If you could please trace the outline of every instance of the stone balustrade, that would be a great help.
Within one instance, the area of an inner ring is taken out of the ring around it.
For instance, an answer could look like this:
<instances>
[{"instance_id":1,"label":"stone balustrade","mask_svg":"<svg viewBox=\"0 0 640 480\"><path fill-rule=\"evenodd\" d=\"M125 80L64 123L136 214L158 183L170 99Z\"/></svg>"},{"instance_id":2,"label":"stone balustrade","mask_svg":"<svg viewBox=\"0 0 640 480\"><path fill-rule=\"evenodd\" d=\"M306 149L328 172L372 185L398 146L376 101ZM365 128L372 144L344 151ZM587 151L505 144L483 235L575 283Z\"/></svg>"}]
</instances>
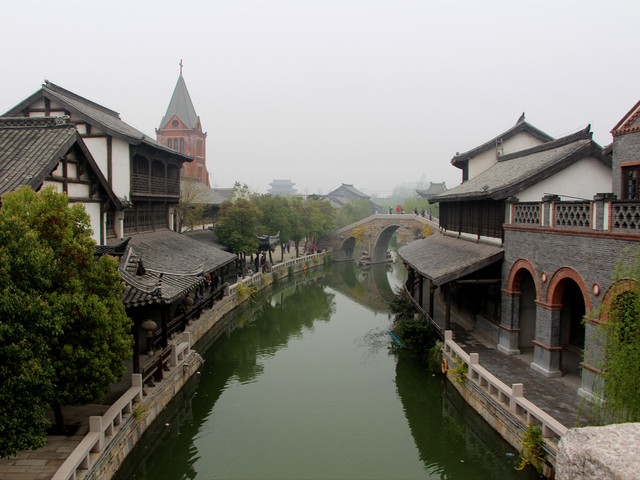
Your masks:
<instances>
[{"instance_id":1,"label":"stone balustrade","mask_svg":"<svg viewBox=\"0 0 640 480\"><path fill-rule=\"evenodd\" d=\"M513 415L522 420L527 424L540 425L544 438L557 441L567 433L568 429L559 422L524 397L523 383L516 383L509 387L480 365L479 360L479 354L475 353L468 354L452 339L453 332L448 329L445 333L445 340L443 350L444 356L454 363L459 359L468 365L467 380L473 382L487 392L497 403L503 407L504 412Z\"/></svg>"},{"instance_id":2,"label":"stone balustrade","mask_svg":"<svg viewBox=\"0 0 640 480\"><path fill-rule=\"evenodd\" d=\"M519 202L515 197L507 200L506 225L521 226L533 226L558 229L567 229L631 234L640 233L640 200L617 200L613 194L597 194L592 201L561 201L560 197L553 195L546 196L539 202Z\"/></svg>"}]
</instances>

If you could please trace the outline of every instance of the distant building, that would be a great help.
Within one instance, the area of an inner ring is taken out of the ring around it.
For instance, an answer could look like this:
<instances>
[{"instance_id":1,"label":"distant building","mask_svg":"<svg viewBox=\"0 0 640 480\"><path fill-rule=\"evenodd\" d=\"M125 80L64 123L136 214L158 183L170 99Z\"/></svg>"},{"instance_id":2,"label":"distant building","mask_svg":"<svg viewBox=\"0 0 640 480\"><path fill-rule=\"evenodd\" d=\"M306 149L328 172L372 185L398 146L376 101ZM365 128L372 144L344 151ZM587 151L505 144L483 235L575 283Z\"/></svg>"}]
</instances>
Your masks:
<instances>
[{"instance_id":1,"label":"distant building","mask_svg":"<svg viewBox=\"0 0 640 480\"><path fill-rule=\"evenodd\" d=\"M206 140L207 134L203 133L199 116L196 113L181 72L166 112L160 123L160 127L156 131L157 141L162 144L178 152L194 157L194 161L190 163L185 163L181 176L188 178L197 178L203 185L210 186L209 175L206 166Z\"/></svg>"},{"instance_id":2,"label":"distant building","mask_svg":"<svg viewBox=\"0 0 640 480\"><path fill-rule=\"evenodd\" d=\"M325 198L336 208L340 208L350 201L354 199L364 198L370 201L372 209L372 213L381 212L382 207L371 200L370 197L357 189L351 184L343 184L333 191L322 197Z\"/></svg>"},{"instance_id":3,"label":"distant building","mask_svg":"<svg viewBox=\"0 0 640 480\"><path fill-rule=\"evenodd\" d=\"M447 186L446 188L445 182L438 183L430 182L429 188L425 189L416 189L416 193L422 198L428 198L439 194L447 191Z\"/></svg>"},{"instance_id":4,"label":"distant building","mask_svg":"<svg viewBox=\"0 0 640 480\"><path fill-rule=\"evenodd\" d=\"M274 179L270 184L271 188L268 193L273 196L292 196L296 194L296 191L293 187L294 183L289 179L284 179L278 180Z\"/></svg>"}]
</instances>

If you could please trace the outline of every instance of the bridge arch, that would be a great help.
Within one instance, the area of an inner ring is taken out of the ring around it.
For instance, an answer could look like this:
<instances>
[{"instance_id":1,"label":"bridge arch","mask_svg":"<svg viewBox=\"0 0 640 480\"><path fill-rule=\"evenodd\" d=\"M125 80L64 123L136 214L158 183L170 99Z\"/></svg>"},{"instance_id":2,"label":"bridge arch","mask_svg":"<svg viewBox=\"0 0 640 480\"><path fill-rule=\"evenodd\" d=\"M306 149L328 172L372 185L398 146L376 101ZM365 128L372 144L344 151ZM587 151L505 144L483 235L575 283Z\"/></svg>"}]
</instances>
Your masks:
<instances>
[{"instance_id":1,"label":"bridge arch","mask_svg":"<svg viewBox=\"0 0 640 480\"><path fill-rule=\"evenodd\" d=\"M395 232L401 231L404 237L398 240L403 243L415 240L423 237L428 226L432 229L438 228L438 224L425 218L411 214L375 214L364 219L340 229L319 240L318 245L322 248L329 249L333 254L336 261L354 260L353 254L356 246L356 240L354 235L359 234L365 247L371 250L372 262L385 262L389 241Z\"/></svg>"}]
</instances>

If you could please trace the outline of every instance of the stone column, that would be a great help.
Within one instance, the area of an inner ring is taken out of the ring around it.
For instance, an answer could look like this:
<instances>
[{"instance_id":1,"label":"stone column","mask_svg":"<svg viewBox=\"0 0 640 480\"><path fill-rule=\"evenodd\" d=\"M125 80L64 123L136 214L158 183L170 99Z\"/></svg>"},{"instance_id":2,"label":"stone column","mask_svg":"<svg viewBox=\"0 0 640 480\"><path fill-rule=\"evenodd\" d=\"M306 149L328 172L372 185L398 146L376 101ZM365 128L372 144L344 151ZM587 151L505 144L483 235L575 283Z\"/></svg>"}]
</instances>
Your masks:
<instances>
[{"instance_id":1,"label":"stone column","mask_svg":"<svg viewBox=\"0 0 640 480\"><path fill-rule=\"evenodd\" d=\"M520 292L514 292L502 290L501 303L501 321L499 327L499 335L498 350L507 355L516 355L521 353L519 349L518 341L519 331L519 318Z\"/></svg>"},{"instance_id":2,"label":"stone column","mask_svg":"<svg viewBox=\"0 0 640 480\"><path fill-rule=\"evenodd\" d=\"M534 344L534 360L530 365L530 367L548 377L558 377L563 375L560 369L560 361L562 346L560 346L560 314L562 305L552 305L536 301L536 330Z\"/></svg>"},{"instance_id":3,"label":"stone column","mask_svg":"<svg viewBox=\"0 0 640 480\"><path fill-rule=\"evenodd\" d=\"M540 211L541 226L546 226L552 228L554 227L554 202L560 201L560 197L557 195L546 195L542 198L541 213Z\"/></svg>"}]
</instances>

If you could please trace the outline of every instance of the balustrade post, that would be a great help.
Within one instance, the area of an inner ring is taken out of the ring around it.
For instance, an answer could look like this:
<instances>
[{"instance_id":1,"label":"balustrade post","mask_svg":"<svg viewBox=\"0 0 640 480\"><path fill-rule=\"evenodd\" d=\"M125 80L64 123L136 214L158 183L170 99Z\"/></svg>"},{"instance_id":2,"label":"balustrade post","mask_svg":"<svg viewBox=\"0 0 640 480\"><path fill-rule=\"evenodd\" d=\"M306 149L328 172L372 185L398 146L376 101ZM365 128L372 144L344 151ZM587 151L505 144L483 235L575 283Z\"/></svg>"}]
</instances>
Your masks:
<instances>
[{"instance_id":1,"label":"balustrade post","mask_svg":"<svg viewBox=\"0 0 640 480\"><path fill-rule=\"evenodd\" d=\"M523 388L523 383L516 383L512 385L512 395L510 399L510 411L515 414L518 413L519 407L518 407L516 399L524 397Z\"/></svg>"},{"instance_id":2,"label":"balustrade post","mask_svg":"<svg viewBox=\"0 0 640 480\"><path fill-rule=\"evenodd\" d=\"M558 195L545 195L542 199L541 209L540 216L540 226L546 226L552 228L555 226L555 218L554 203L561 200Z\"/></svg>"},{"instance_id":3,"label":"balustrade post","mask_svg":"<svg viewBox=\"0 0 640 480\"><path fill-rule=\"evenodd\" d=\"M609 223L611 216L611 202L616 199L616 195L612 193L597 193L594 197L592 217L592 227L594 230L605 231L610 230Z\"/></svg>"}]
</instances>

